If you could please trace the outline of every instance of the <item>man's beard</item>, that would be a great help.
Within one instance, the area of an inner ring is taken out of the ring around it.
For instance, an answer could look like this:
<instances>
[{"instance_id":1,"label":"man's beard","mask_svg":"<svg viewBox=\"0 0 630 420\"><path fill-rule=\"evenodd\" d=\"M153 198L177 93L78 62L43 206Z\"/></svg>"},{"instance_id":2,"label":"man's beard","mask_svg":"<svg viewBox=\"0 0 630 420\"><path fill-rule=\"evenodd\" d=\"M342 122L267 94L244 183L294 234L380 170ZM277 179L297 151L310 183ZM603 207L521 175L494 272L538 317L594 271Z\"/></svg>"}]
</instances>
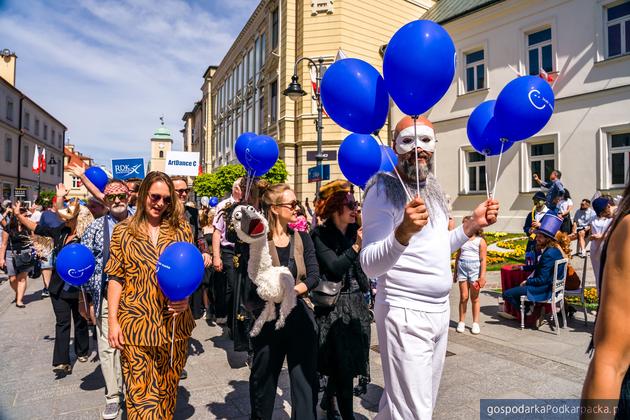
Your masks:
<instances>
[{"instance_id":1,"label":"man's beard","mask_svg":"<svg viewBox=\"0 0 630 420\"><path fill-rule=\"evenodd\" d=\"M435 215L438 211L443 213L448 217L450 214L447 200L437 180L432 174L433 160L433 155L424 163L418 162L418 172L420 189L417 194L422 198L429 211L430 219L432 214ZM402 159L397 168L406 181L406 185L412 196L416 196L417 183L416 179L415 152L413 159Z\"/></svg>"},{"instance_id":2,"label":"man's beard","mask_svg":"<svg viewBox=\"0 0 630 420\"><path fill-rule=\"evenodd\" d=\"M109 211L111 216L117 219L121 219L120 218L125 216L129 208L125 205L120 205L118 206L112 206Z\"/></svg>"}]
</instances>

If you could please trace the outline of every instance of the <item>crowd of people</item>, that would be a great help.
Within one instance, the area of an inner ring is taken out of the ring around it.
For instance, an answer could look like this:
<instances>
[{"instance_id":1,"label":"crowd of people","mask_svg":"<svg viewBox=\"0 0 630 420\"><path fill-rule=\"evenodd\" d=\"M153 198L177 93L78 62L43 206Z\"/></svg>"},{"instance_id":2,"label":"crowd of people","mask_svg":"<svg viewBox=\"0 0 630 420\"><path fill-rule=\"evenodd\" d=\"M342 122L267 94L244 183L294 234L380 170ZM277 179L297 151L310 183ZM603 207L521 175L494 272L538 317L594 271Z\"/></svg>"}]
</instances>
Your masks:
<instances>
[{"instance_id":1,"label":"crowd of people","mask_svg":"<svg viewBox=\"0 0 630 420\"><path fill-rule=\"evenodd\" d=\"M179 381L187 377L188 342L198 318L222 326L233 342L234 350L248 353L251 419L271 419L280 372L287 360L291 392L292 419L315 419L317 402L330 418L353 419L353 397L365 392L370 379L371 322L375 321L385 384L376 419L432 418L446 353L450 315L449 296L453 281L459 284L460 295L458 332L464 332L468 299L472 305L472 334L479 334L479 292L486 282L486 246L482 230L496 222L500 204L494 199L483 200L458 227L450 214L449 203L432 171L436 140L430 121L405 117L396 125L393 148L399 158L394 172L379 172L366 184L362 206L356 199L353 185L341 179L322 185L312 206L302 206L289 184L270 185L262 179L240 178L234 181L230 195L215 206L188 201L191 190L185 178L152 171L142 180L110 180L100 192L79 167L71 168L93 196L86 205L67 197L68 191L60 183L54 199L27 209L18 202L4 204L0 266L7 268L17 308L23 309L27 278L43 277L43 297L50 296L56 320L53 371L65 375L73 373L69 347L72 324L74 328L74 352L79 362L86 362L89 350L89 327L93 324L105 387L104 419L116 418L125 404L128 419L166 419L174 416ZM559 249L557 231L578 242L578 255L585 256L588 241L602 296L602 309L594 340L595 355L584 392L586 397L617 396L628 365L625 339L611 334L607 328L620 322L614 311L626 304L622 286L629 278L620 274L627 263L620 250L628 250L628 190L617 211L607 196L583 201L571 220L572 202L558 171L554 171L548 184L535 177L547 193L537 192L523 231L530 237L528 249L534 274L519 287L505 292L505 299L516 304L524 293L541 299L550 293L550 267L570 251ZM156 279L156 264L167 245L180 241L195 243L203 256L205 276L198 290L188 298L172 302L161 292ZM255 330L254 325L268 304L259 293L251 274L260 268L260 249L268 250L274 272L291 273L296 304L288 312L278 303L274 309L285 324L279 329L275 319ZM64 247L79 242L91 250L97 263L92 278L81 289L65 282L55 272L55 258ZM266 233L264 248L255 245L261 232ZM457 251L455 270L451 269L451 255Z\"/></svg>"}]
</instances>

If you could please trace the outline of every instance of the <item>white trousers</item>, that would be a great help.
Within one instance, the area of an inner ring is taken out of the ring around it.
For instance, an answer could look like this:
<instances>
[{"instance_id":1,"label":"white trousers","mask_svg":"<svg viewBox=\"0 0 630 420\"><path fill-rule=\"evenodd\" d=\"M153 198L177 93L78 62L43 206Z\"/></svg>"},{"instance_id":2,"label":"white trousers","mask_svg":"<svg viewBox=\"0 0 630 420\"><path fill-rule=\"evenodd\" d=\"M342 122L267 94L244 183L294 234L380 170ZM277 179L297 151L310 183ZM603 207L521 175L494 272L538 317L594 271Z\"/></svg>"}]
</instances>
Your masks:
<instances>
[{"instance_id":1,"label":"white trousers","mask_svg":"<svg viewBox=\"0 0 630 420\"><path fill-rule=\"evenodd\" d=\"M379 405L379 411L374 420L390 420L431 419L437 397L447 346L450 308L443 312L432 313L395 307L378 303L375 307L375 315L384 380L384 389Z\"/></svg>"},{"instance_id":2,"label":"white trousers","mask_svg":"<svg viewBox=\"0 0 630 420\"><path fill-rule=\"evenodd\" d=\"M106 388L106 403L120 403L123 390L122 386L123 384L120 360L120 352L116 349L110 347L108 339L108 306L107 299L104 297L100 309L100 314L96 320L97 338L97 345L101 368L105 380Z\"/></svg>"}]
</instances>

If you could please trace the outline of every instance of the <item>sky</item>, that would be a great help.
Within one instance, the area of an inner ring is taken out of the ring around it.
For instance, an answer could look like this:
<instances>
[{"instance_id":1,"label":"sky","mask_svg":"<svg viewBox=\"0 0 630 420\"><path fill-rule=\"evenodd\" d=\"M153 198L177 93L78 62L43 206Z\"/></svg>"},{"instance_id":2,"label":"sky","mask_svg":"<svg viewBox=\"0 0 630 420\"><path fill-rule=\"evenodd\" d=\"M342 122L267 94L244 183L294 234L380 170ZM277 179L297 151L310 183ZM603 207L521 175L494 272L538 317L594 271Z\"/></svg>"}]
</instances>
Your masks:
<instances>
[{"instance_id":1,"label":"sky","mask_svg":"<svg viewBox=\"0 0 630 420\"><path fill-rule=\"evenodd\" d=\"M110 167L112 158L144 157L146 162L150 153L150 138L160 124L160 116L164 116L165 126L170 129L174 141L173 150L182 150L182 116L200 99L204 73L209 65L218 65L255 8L259 0L0 0L0 49L8 48L17 54L16 87L68 127L66 135L79 151L95 159L96 163Z\"/></svg>"}]
</instances>

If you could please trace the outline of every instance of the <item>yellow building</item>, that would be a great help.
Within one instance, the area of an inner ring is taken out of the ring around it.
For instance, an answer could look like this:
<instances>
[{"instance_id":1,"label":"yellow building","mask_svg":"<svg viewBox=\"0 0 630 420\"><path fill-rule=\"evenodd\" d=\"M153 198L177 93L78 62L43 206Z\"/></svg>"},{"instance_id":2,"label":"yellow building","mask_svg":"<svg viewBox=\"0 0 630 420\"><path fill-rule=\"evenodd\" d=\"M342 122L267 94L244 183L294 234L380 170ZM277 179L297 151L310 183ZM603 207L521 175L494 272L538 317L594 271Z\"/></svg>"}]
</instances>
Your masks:
<instances>
[{"instance_id":1,"label":"yellow building","mask_svg":"<svg viewBox=\"0 0 630 420\"><path fill-rule=\"evenodd\" d=\"M93 159L76 150L75 146L71 144L66 144L64 147L64 173L63 184L68 190L68 194L67 198L78 198L82 200L87 200L91 195L82 183L80 179L72 175L72 174L69 170L70 167L78 166L86 169L93 165Z\"/></svg>"},{"instance_id":2,"label":"yellow building","mask_svg":"<svg viewBox=\"0 0 630 420\"><path fill-rule=\"evenodd\" d=\"M299 198L313 196L316 184L308 184L308 168L315 165L317 107L311 97L310 69L307 61L302 61L297 68L300 84L310 94L295 102L281 94L291 81L296 61L299 57L323 58L325 65L331 65L340 49L348 56L363 59L382 71L382 60L379 50L402 25L420 16L435 3L430 0L344 0L326 1L262 0L253 13L217 68L210 66L204 75L203 97L201 101L202 139L205 145L205 170L213 170L230 163L236 163L233 146L236 139L241 133L251 131L272 136L278 141L281 159L285 161L289 174L288 182L292 184ZM337 152L340 143L349 134L325 116L323 124L323 151ZM341 176L335 159L323 164L331 164L331 180ZM190 117L192 112L185 116L187 126L192 127L196 124ZM383 131L382 136L389 137L389 129Z\"/></svg>"},{"instance_id":3,"label":"yellow building","mask_svg":"<svg viewBox=\"0 0 630 420\"><path fill-rule=\"evenodd\" d=\"M149 164L147 166L147 173L154 171L159 171L164 172L167 153L172 150L173 141L169 130L164 126L163 119L161 125L157 130L156 130L151 139L151 155Z\"/></svg>"}]
</instances>

